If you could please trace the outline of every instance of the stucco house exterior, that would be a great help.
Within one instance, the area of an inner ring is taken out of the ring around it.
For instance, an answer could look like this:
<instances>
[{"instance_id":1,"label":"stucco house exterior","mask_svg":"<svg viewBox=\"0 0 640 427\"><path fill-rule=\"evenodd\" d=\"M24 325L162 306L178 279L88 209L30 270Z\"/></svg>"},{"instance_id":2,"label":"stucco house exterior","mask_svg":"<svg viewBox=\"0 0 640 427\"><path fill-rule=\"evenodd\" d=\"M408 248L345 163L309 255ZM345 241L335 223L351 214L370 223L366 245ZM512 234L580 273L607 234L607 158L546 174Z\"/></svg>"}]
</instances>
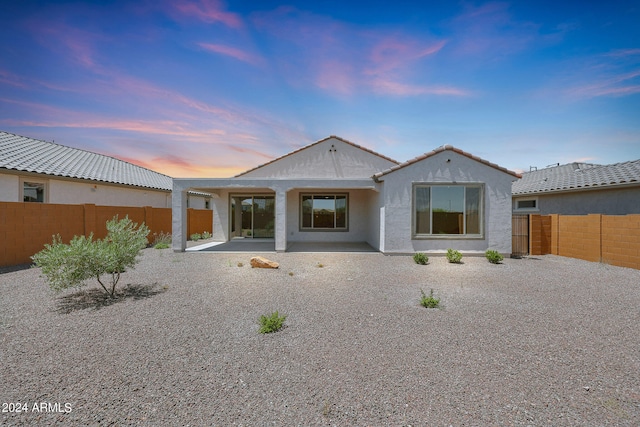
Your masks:
<instances>
[{"instance_id":1,"label":"stucco house exterior","mask_svg":"<svg viewBox=\"0 0 640 427\"><path fill-rule=\"evenodd\" d=\"M110 206L123 206L167 208L171 206L172 178L168 176L109 156L0 131L0 202L34 202L60 204L92 204ZM188 197L189 207L199 209L208 208L210 196L206 194L190 193Z\"/></svg>"},{"instance_id":2,"label":"stucco house exterior","mask_svg":"<svg viewBox=\"0 0 640 427\"><path fill-rule=\"evenodd\" d=\"M412 160L402 163L336 136L331 136L231 178L189 179L173 179L173 250L184 251L186 247L186 198L189 190L212 194L213 236L219 243L238 239L274 239L276 251L284 252L294 242L330 242L335 243L364 242L382 253L444 253L449 247L471 254L479 254L491 248L508 255L511 250L511 185L520 175L451 146L443 146Z\"/></svg>"},{"instance_id":3,"label":"stucco house exterior","mask_svg":"<svg viewBox=\"0 0 640 427\"><path fill-rule=\"evenodd\" d=\"M521 179L512 184L513 214L556 214L575 215L596 214L619 215L640 214L640 160L605 165L582 163L573 163L554 166L523 173Z\"/></svg>"}]
</instances>

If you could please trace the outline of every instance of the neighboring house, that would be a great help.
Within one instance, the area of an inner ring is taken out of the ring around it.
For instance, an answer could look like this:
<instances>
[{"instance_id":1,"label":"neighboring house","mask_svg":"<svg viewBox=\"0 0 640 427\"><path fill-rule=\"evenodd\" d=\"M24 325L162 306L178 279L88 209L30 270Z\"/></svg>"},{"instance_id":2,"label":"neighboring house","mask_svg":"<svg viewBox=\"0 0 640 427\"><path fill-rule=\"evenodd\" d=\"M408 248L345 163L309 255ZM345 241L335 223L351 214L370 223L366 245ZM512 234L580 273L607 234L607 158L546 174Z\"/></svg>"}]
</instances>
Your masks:
<instances>
[{"instance_id":1,"label":"neighboring house","mask_svg":"<svg viewBox=\"0 0 640 427\"><path fill-rule=\"evenodd\" d=\"M555 166L523 173L521 179L513 183L512 189L514 213L562 214L569 215L600 214L619 215L640 213L640 160L606 165L575 163Z\"/></svg>"},{"instance_id":2,"label":"neighboring house","mask_svg":"<svg viewBox=\"0 0 640 427\"><path fill-rule=\"evenodd\" d=\"M108 156L0 131L0 201L11 202L35 202L59 204L91 204L111 206L130 206L171 207L172 177ZM189 207L206 209L210 195L189 193Z\"/></svg>"},{"instance_id":3,"label":"neighboring house","mask_svg":"<svg viewBox=\"0 0 640 427\"><path fill-rule=\"evenodd\" d=\"M173 249L179 252L186 249L186 199L188 191L200 191L213 194L214 239L221 242L242 238L259 238L274 239L276 251L286 251L289 244L297 242L365 242L383 253L412 253L418 251L441 253L450 247L469 253L482 253L490 248L505 254L511 253L511 185L520 175L450 146L445 146L402 164L392 159L335 136L331 136L229 179L173 179Z\"/></svg>"}]
</instances>

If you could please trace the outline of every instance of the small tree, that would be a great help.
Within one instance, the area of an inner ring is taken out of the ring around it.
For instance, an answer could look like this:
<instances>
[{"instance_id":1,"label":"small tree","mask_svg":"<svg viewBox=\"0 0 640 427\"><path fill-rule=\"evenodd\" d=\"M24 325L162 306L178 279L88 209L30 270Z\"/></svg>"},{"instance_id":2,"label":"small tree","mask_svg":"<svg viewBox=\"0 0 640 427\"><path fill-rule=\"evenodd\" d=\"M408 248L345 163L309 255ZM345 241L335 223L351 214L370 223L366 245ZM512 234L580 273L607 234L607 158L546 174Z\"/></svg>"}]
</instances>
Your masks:
<instances>
[{"instance_id":1,"label":"small tree","mask_svg":"<svg viewBox=\"0 0 640 427\"><path fill-rule=\"evenodd\" d=\"M47 278L52 289L57 291L73 287L81 287L88 278L95 277L101 286L110 297L115 296L115 288L120 278L120 274L128 268L133 268L138 261L137 257L140 251L146 247L149 230L143 223L139 226L127 217L121 220L116 216L111 220L107 221L106 226L108 232L105 239L93 241L93 232L88 237L75 235L68 245L63 243L59 235L53 237L53 244L45 244L45 249L36 254L32 258L36 266L41 267L43 273ZM106 274L110 275L111 279L110 283L103 282L102 276Z\"/></svg>"}]
</instances>

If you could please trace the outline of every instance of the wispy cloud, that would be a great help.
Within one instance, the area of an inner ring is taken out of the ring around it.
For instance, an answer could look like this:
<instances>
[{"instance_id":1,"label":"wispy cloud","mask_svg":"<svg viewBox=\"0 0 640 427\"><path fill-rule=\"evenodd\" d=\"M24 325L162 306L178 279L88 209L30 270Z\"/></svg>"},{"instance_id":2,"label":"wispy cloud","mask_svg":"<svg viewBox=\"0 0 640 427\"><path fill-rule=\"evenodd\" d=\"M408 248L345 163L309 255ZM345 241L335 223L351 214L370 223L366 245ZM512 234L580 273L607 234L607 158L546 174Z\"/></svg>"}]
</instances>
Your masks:
<instances>
[{"instance_id":1,"label":"wispy cloud","mask_svg":"<svg viewBox=\"0 0 640 427\"><path fill-rule=\"evenodd\" d=\"M88 69L94 69L99 68L96 58L97 55L95 45L98 42L104 42L107 38L102 34L86 30L71 26L59 21L45 22L38 20L30 24L32 33L41 44L47 47L52 51L57 53L62 58Z\"/></svg>"},{"instance_id":2,"label":"wispy cloud","mask_svg":"<svg viewBox=\"0 0 640 427\"><path fill-rule=\"evenodd\" d=\"M26 84L24 77L17 75L6 70L0 69L0 83L2 84L20 88L24 89L28 88L27 82Z\"/></svg>"},{"instance_id":3,"label":"wispy cloud","mask_svg":"<svg viewBox=\"0 0 640 427\"><path fill-rule=\"evenodd\" d=\"M215 0L197 0L195 1L183 0L169 3L180 13L186 16L194 17L206 23L222 23L233 28L238 28L242 27L242 21L239 15L225 11L221 1Z\"/></svg>"},{"instance_id":4,"label":"wispy cloud","mask_svg":"<svg viewBox=\"0 0 640 427\"><path fill-rule=\"evenodd\" d=\"M373 88L377 93L390 95L401 96L435 95L442 96L455 96L460 97L471 96L473 92L454 87L440 86L425 86L405 84L381 79L379 80L373 80L371 84Z\"/></svg>"},{"instance_id":5,"label":"wispy cloud","mask_svg":"<svg viewBox=\"0 0 640 427\"><path fill-rule=\"evenodd\" d=\"M436 37L412 36L399 29L385 30L366 29L327 17L289 7L282 7L273 11L254 14L251 21L259 31L267 34L278 50L288 52L288 56L275 58L276 65L292 85L311 84L331 94L342 96L360 93L371 93L398 96L419 96L423 95L456 96L468 95L469 91L439 82L429 81L428 77L418 71L423 69L426 63L446 46L446 41Z\"/></svg>"},{"instance_id":6,"label":"wispy cloud","mask_svg":"<svg viewBox=\"0 0 640 427\"><path fill-rule=\"evenodd\" d=\"M226 11L222 2L217 0L179 0L177 1L168 1L167 5L177 13L186 17L192 17L206 23L221 23L232 28L239 28L243 27L243 23L241 17L234 13Z\"/></svg>"},{"instance_id":7,"label":"wispy cloud","mask_svg":"<svg viewBox=\"0 0 640 427\"><path fill-rule=\"evenodd\" d=\"M198 43L198 47L199 46L207 51L223 55L233 58L240 61L248 63L252 65L259 65L264 61L260 56L249 53L242 49L220 44L208 43L202 43Z\"/></svg>"},{"instance_id":8,"label":"wispy cloud","mask_svg":"<svg viewBox=\"0 0 640 427\"><path fill-rule=\"evenodd\" d=\"M586 99L598 97L622 97L640 93L640 49L623 49L606 53L587 59L587 65L581 66L579 75L570 77L572 84L568 84L564 92L570 99Z\"/></svg>"},{"instance_id":9,"label":"wispy cloud","mask_svg":"<svg viewBox=\"0 0 640 427\"><path fill-rule=\"evenodd\" d=\"M450 21L451 39L451 47L458 56L473 57L483 61L491 61L523 51L537 42L548 41L550 37L540 34L540 25L532 22L519 20L514 17L510 11L510 4L503 2L490 2L478 6L467 4L463 12ZM568 31L569 26L563 29L557 28L558 32Z\"/></svg>"}]
</instances>

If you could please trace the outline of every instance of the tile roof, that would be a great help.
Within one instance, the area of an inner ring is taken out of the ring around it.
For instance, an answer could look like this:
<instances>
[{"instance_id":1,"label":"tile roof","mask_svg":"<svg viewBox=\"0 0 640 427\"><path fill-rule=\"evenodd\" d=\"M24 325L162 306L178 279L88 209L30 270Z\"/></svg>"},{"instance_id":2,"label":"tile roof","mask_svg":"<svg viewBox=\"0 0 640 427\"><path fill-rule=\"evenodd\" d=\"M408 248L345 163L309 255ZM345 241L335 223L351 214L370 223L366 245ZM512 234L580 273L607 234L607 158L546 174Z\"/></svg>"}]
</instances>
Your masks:
<instances>
[{"instance_id":1,"label":"tile roof","mask_svg":"<svg viewBox=\"0 0 640 427\"><path fill-rule=\"evenodd\" d=\"M261 168L284 158L295 154L299 152L321 143L326 141L330 139L335 139L372 154L394 163L399 164L399 162L374 151L337 136L332 135L314 143L307 145L282 156L272 160L264 164L260 165L256 167L243 172L234 177L239 177Z\"/></svg>"},{"instance_id":2,"label":"tile roof","mask_svg":"<svg viewBox=\"0 0 640 427\"><path fill-rule=\"evenodd\" d=\"M604 188L613 186L628 185L640 185L640 160L626 162L607 165L602 165L583 163L572 163L524 173L519 181L512 183L512 195L532 194Z\"/></svg>"},{"instance_id":3,"label":"tile roof","mask_svg":"<svg viewBox=\"0 0 640 427\"><path fill-rule=\"evenodd\" d=\"M113 183L172 191L172 178L168 176L112 157L74 148L0 131L0 169L4 169L45 174L50 175Z\"/></svg>"},{"instance_id":4,"label":"tile roof","mask_svg":"<svg viewBox=\"0 0 640 427\"><path fill-rule=\"evenodd\" d=\"M489 166L511 175L519 179L521 175L517 173L495 164L450 145L444 145L422 155L386 170L378 173L372 177L376 180L381 177L392 172L423 160L443 151L452 151Z\"/></svg>"}]
</instances>

